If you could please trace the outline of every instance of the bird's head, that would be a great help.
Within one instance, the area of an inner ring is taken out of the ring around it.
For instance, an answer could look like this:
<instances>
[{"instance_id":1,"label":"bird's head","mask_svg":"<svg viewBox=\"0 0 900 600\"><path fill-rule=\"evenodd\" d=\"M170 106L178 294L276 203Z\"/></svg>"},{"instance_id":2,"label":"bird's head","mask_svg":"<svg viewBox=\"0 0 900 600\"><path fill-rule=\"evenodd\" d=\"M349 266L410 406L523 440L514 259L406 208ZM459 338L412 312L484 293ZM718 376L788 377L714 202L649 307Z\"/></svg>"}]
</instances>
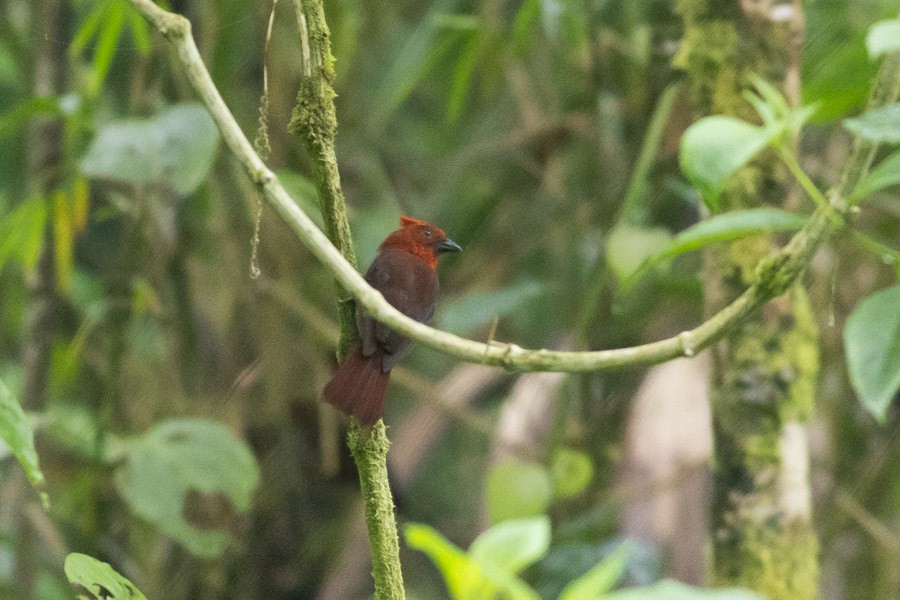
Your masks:
<instances>
[{"instance_id":1,"label":"bird's head","mask_svg":"<svg viewBox=\"0 0 900 600\"><path fill-rule=\"evenodd\" d=\"M462 248L456 243L449 239L443 230L436 226L420 220L404 216L400 216L401 227L389 235L381 245L380 250L396 248L403 249L421 257L433 267L437 264L437 257L446 252L461 252Z\"/></svg>"}]
</instances>

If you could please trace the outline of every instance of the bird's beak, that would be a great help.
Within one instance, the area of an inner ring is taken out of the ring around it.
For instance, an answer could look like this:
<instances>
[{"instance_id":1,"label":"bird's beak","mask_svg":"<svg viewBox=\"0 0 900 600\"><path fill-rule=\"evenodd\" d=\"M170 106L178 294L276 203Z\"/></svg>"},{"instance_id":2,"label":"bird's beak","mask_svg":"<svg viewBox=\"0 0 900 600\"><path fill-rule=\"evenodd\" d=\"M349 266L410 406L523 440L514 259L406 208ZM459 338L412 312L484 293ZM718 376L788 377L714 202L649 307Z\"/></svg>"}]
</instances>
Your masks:
<instances>
[{"instance_id":1,"label":"bird's beak","mask_svg":"<svg viewBox=\"0 0 900 600\"><path fill-rule=\"evenodd\" d=\"M437 249L438 253L453 252L462 252L462 248L458 244L451 240L447 239L438 244Z\"/></svg>"}]
</instances>

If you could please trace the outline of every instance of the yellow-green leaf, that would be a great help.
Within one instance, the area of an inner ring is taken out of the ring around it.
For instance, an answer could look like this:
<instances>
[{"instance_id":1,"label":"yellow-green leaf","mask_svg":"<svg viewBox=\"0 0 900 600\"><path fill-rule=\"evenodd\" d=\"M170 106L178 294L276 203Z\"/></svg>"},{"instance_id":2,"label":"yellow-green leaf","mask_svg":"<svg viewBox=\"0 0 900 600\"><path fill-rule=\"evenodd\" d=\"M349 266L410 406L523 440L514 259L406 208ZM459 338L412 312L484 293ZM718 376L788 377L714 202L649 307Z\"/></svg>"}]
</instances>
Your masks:
<instances>
[{"instance_id":1,"label":"yellow-green leaf","mask_svg":"<svg viewBox=\"0 0 900 600\"><path fill-rule=\"evenodd\" d=\"M67 578L71 584L80 588L79 599L90 600L146 600L146 598L131 581L121 575L108 564L84 554L72 553L65 558L64 569Z\"/></svg>"},{"instance_id":2,"label":"yellow-green leaf","mask_svg":"<svg viewBox=\"0 0 900 600\"><path fill-rule=\"evenodd\" d=\"M38 456L35 448L33 430L24 413L18 401L1 380L0 382L0 440L7 445L23 468L30 482L37 487L41 487L45 481L44 475L40 469Z\"/></svg>"}]
</instances>

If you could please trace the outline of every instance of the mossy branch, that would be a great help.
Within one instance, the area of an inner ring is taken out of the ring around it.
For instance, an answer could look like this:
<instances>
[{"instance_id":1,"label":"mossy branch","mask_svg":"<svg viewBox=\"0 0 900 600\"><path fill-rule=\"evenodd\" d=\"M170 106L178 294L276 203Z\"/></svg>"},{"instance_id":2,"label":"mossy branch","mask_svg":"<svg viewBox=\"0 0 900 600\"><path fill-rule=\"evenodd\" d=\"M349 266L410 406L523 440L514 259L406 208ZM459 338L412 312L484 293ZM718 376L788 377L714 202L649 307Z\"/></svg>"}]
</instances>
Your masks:
<instances>
[{"instance_id":1,"label":"mossy branch","mask_svg":"<svg viewBox=\"0 0 900 600\"><path fill-rule=\"evenodd\" d=\"M340 180L334 144L337 127L334 99L336 95L332 86L334 75L329 33L321 0L294 0L300 36L300 45L303 64L300 88L289 129L302 138L312 161L327 236L355 271L356 261ZM379 420L371 430L361 426L352 418L347 440L359 472L361 493L364 501L376 598L387 600L401 600L405 598L399 554L399 545L393 499L390 489L387 468L388 439L383 421ZM337 354L341 360L349 353L358 336L356 328L352 296L342 289L339 282L339 317L340 335Z\"/></svg>"},{"instance_id":2,"label":"mossy branch","mask_svg":"<svg viewBox=\"0 0 900 600\"><path fill-rule=\"evenodd\" d=\"M313 162L317 189L321 200L325 233L353 269L357 269L356 258L345 207L335 152L335 139L337 123L334 101L336 95L332 86L334 72L329 33L321 0L294 0L300 36L302 67L300 87L289 128L302 139ZM339 322L341 330L338 352L339 359L344 358L357 338L352 295L346 291L339 276Z\"/></svg>"},{"instance_id":3,"label":"mossy branch","mask_svg":"<svg viewBox=\"0 0 900 600\"><path fill-rule=\"evenodd\" d=\"M405 596L399 554L399 545L393 501L387 471L387 453L390 445L383 420L379 419L370 431L354 423L348 434L348 443L359 473L361 493L363 497L372 561L372 574L375 585L375 599L380 600L403 600Z\"/></svg>"},{"instance_id":4,"label":"mossy branch","mask_svg":"<svg viewBox=\"0 0 900 600\"><path fill-rule=\"evenodd\" d=\"M622 349L580 352L527 349L511 344L492 341L487 344L459 337L412 320L387 303L379 292L368 285L356 269L316 226L291 198L271 171L263 164L224 103L204 66L190 34L190 23L181 16L164 11L148 0L130 0L174 45L194 89L211 114L229 148L242 164L250 177L261 189L264 196L312 253L333 273L336 279L376 320L417 341L465 361L526 371L584 372L660 363L681 356L690 356L716 342L765 303L784 292L797 277L812 255L833 228L820 209L814 212L806 224L785 247L763 261L758 269L759 279L735 300L696 328L661 341ZM871 163L871 149L862 143L860 150L853 152L844 170L843 182L830 193L832 206L841 204L852 182L858 180ZM874 94L871 107L892 101L896 96L900 74L900 61L893 57L884 61L874 89L888 92Z\"/></svg>"}]
</instances>

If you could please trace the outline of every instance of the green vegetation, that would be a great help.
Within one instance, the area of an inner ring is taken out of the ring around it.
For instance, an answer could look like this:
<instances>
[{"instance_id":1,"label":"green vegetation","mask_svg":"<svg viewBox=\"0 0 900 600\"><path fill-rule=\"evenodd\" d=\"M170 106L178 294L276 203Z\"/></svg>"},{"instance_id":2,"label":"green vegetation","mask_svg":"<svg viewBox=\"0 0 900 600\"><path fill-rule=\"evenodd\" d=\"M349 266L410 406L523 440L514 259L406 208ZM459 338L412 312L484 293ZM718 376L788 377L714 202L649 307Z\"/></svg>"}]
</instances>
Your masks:
<instances>
[{"instance_id":1,"label":"green vegetation","mask_svg":"<svg viewBox=\"0 0 900 600\"><path fill-rule=\"evenodd\" d=\"M0 597L15 600L81 598L213 599L369 598L417 598L704 599L894 599L900 586L900 463L900 286L900 212L900 26L894 2L876 0L781 4L687 0L650 2L555 0L205 2L130 0L8 0L0 6L0 506ZM400 320L356 275L403 214L436 222L466 249L440 266L442 298L432 325L452 336ZM392 377L385 421L363 429L320 402L321 388L354 341L357 304L420 340ZM656 381L666 398L648 401L649 382L665 373L646 366L709 353L679 368L696 379ZM706 378L712 427L698 427L686 400L697 391ZM708 506L708 518L694 522L683 515Z\"/></svg>"}]
</instances>

